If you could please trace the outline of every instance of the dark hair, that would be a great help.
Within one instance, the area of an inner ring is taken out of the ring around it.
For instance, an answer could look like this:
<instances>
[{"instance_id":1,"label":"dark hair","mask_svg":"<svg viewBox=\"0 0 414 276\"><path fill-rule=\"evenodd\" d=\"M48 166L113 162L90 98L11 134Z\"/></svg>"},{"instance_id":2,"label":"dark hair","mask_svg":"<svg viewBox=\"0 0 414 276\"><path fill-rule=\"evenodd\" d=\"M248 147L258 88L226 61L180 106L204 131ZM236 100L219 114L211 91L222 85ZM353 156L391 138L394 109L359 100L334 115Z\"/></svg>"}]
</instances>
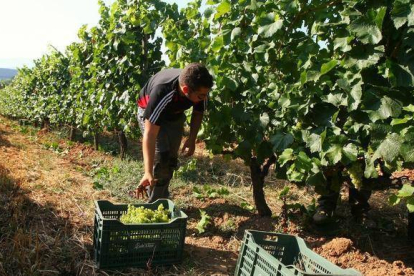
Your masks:
<instances>
[{"instance_id":1,"label":"dark hair","mask_svg":"<svg viewBox=\"0 0 414 276\"><path fill-rule=\"evenodd\" d=\"M179 83L182 85L187 85L190 89L191 91L195 91L199 88L202 87L211 88L213 85L213 78L210 74L205 66L199 63L190 63L184 68L180 74L179 79Z\"/></svg>"}]
</instances>

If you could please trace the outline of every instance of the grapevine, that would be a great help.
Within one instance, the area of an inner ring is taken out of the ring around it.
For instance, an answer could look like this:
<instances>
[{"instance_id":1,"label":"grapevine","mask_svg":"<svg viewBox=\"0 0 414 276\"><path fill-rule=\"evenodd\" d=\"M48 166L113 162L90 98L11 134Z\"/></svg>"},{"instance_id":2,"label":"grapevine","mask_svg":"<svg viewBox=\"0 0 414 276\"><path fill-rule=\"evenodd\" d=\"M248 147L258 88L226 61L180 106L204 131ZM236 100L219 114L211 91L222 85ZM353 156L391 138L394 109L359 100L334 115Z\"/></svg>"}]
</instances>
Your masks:
<instances>
[{"instance_id":1,"label":"grapevine","mask_svg":"<svg viewBox=\"0 0 414 276\"><path fill-rule=\"evenodd\" d=\"M352 168L355 186L361 188L361 173L366 178L375 178L379 176L375 168L376 161L383 159L388 170L395 170L402 161L404 166L414 163L413 114L414 58L412 54L412 33L414 29L414 22L410 17L414 12L412 1L388 1L374 4L366 1L338 1L334 6L325 1L228 1L211 0L205 13L197 16L187 16L197 13L197 7L183 10L178 21L166 21L163 34L166 40L167 54L173 66L179 66L192 61L201 61L210 68L215 77L216 88L212 91L209 103L209 112L203 132L207 146L213 153L227 153L234 158L241 158L251 169L253 194L259 214L268 216L272 213L266 204L263 190L265 177L276 156L277 177L297 183L307 184L322 192L326 188L330 168ZM363 155L363 165L355 165ZM399 16L401 10L408 12Z\"/></svg>"}]
</instances>

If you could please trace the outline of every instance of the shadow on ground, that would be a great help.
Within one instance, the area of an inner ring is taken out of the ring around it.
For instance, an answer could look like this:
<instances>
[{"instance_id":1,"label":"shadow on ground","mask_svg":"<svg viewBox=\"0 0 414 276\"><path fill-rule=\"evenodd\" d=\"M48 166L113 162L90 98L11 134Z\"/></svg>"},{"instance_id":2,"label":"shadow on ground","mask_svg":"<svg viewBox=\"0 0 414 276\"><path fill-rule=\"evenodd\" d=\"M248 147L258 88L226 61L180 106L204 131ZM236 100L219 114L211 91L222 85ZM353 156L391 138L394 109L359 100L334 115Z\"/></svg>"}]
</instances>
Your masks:
<instances>
[{"instance_id":1,"label":"shadow on ground","mask_svg":"<svg viewBox=\"0 0 414 276\"><path fill-rule=\"evenodd\" d=\"M9 134L9 132L1 130L0 131L0 147L2 146L7 147L11 147L12 145L9 140L4 137Z\"/></svg>"},{"instance_id":2,"label":"shadow on ground","mask_svg":"<svg viewBox=\"0 0 414 276\"><path fill-rule=\"evenodd\" d=\"M27 195L31 192L21 188L19 180L11 178L7 169L0 164L0 230L1 234L0 245L0 275L79 275L81 270L88 272L88 270L85 266L85 258L89 260L91 245L80 243L75 234L80 230L73 227L69 220L61 218L55 207L48 204L40 204L31 200ZM83 230L88 234L92 230L88 228Z\"/></svg>"}]
</instances>

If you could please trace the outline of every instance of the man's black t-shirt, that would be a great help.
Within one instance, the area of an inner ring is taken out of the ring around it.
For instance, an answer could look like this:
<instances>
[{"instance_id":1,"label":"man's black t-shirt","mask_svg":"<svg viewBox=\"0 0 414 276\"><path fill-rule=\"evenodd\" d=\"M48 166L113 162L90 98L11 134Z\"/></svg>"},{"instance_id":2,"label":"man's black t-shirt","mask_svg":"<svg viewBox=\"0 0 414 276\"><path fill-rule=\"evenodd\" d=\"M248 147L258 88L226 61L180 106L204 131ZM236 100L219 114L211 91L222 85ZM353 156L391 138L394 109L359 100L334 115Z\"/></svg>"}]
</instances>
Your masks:
<instances>
[{"instance_id":1,"label":"man's black t-shirt","mask_svg":"<svg viewBox=\"0 0 414 276\"><path fill-rule=\"evenodd\" d=\"M195 110L202 112L206 109L206 100L198 103L194 103L184 96L180 95L178 84L178 79L182 69L165 69L152 76L142 89L141 89L137 103L141 108L145 109L144 118L149 120L152 124L159 125L166 121L172 121L180 118L182 113L191 107Z\"/></svg>"}]
</instances>

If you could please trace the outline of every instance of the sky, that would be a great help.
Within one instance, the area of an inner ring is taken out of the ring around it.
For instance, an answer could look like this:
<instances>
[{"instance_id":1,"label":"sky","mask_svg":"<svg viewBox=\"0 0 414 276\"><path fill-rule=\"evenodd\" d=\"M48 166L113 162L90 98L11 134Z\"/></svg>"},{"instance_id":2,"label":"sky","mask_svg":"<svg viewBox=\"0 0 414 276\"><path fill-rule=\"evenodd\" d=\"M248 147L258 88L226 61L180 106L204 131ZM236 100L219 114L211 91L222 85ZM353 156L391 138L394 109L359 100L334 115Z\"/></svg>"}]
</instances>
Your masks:
<instances>
[{"instance_id":1,"label":"sky","mask_svg":"<svg viewBox=\"0 0 414 276\"><path fill-rule=\"evenodd\" d=\"M49 44L61 51L65 50L66 46L78 40L77 35L78 31L82 25L87 24L89 27L96 26L99 20L99 9L98 0L0 0L0 68L9 68L13 69L26 65L30 67L33 65L33 60L39 58L48 52ZM165 0L163 1L171 3L176 2L180 8L184 7L191 0ZM112 4L115 0L103 0L108 5Z\"/></svg>"}]
</instances>

